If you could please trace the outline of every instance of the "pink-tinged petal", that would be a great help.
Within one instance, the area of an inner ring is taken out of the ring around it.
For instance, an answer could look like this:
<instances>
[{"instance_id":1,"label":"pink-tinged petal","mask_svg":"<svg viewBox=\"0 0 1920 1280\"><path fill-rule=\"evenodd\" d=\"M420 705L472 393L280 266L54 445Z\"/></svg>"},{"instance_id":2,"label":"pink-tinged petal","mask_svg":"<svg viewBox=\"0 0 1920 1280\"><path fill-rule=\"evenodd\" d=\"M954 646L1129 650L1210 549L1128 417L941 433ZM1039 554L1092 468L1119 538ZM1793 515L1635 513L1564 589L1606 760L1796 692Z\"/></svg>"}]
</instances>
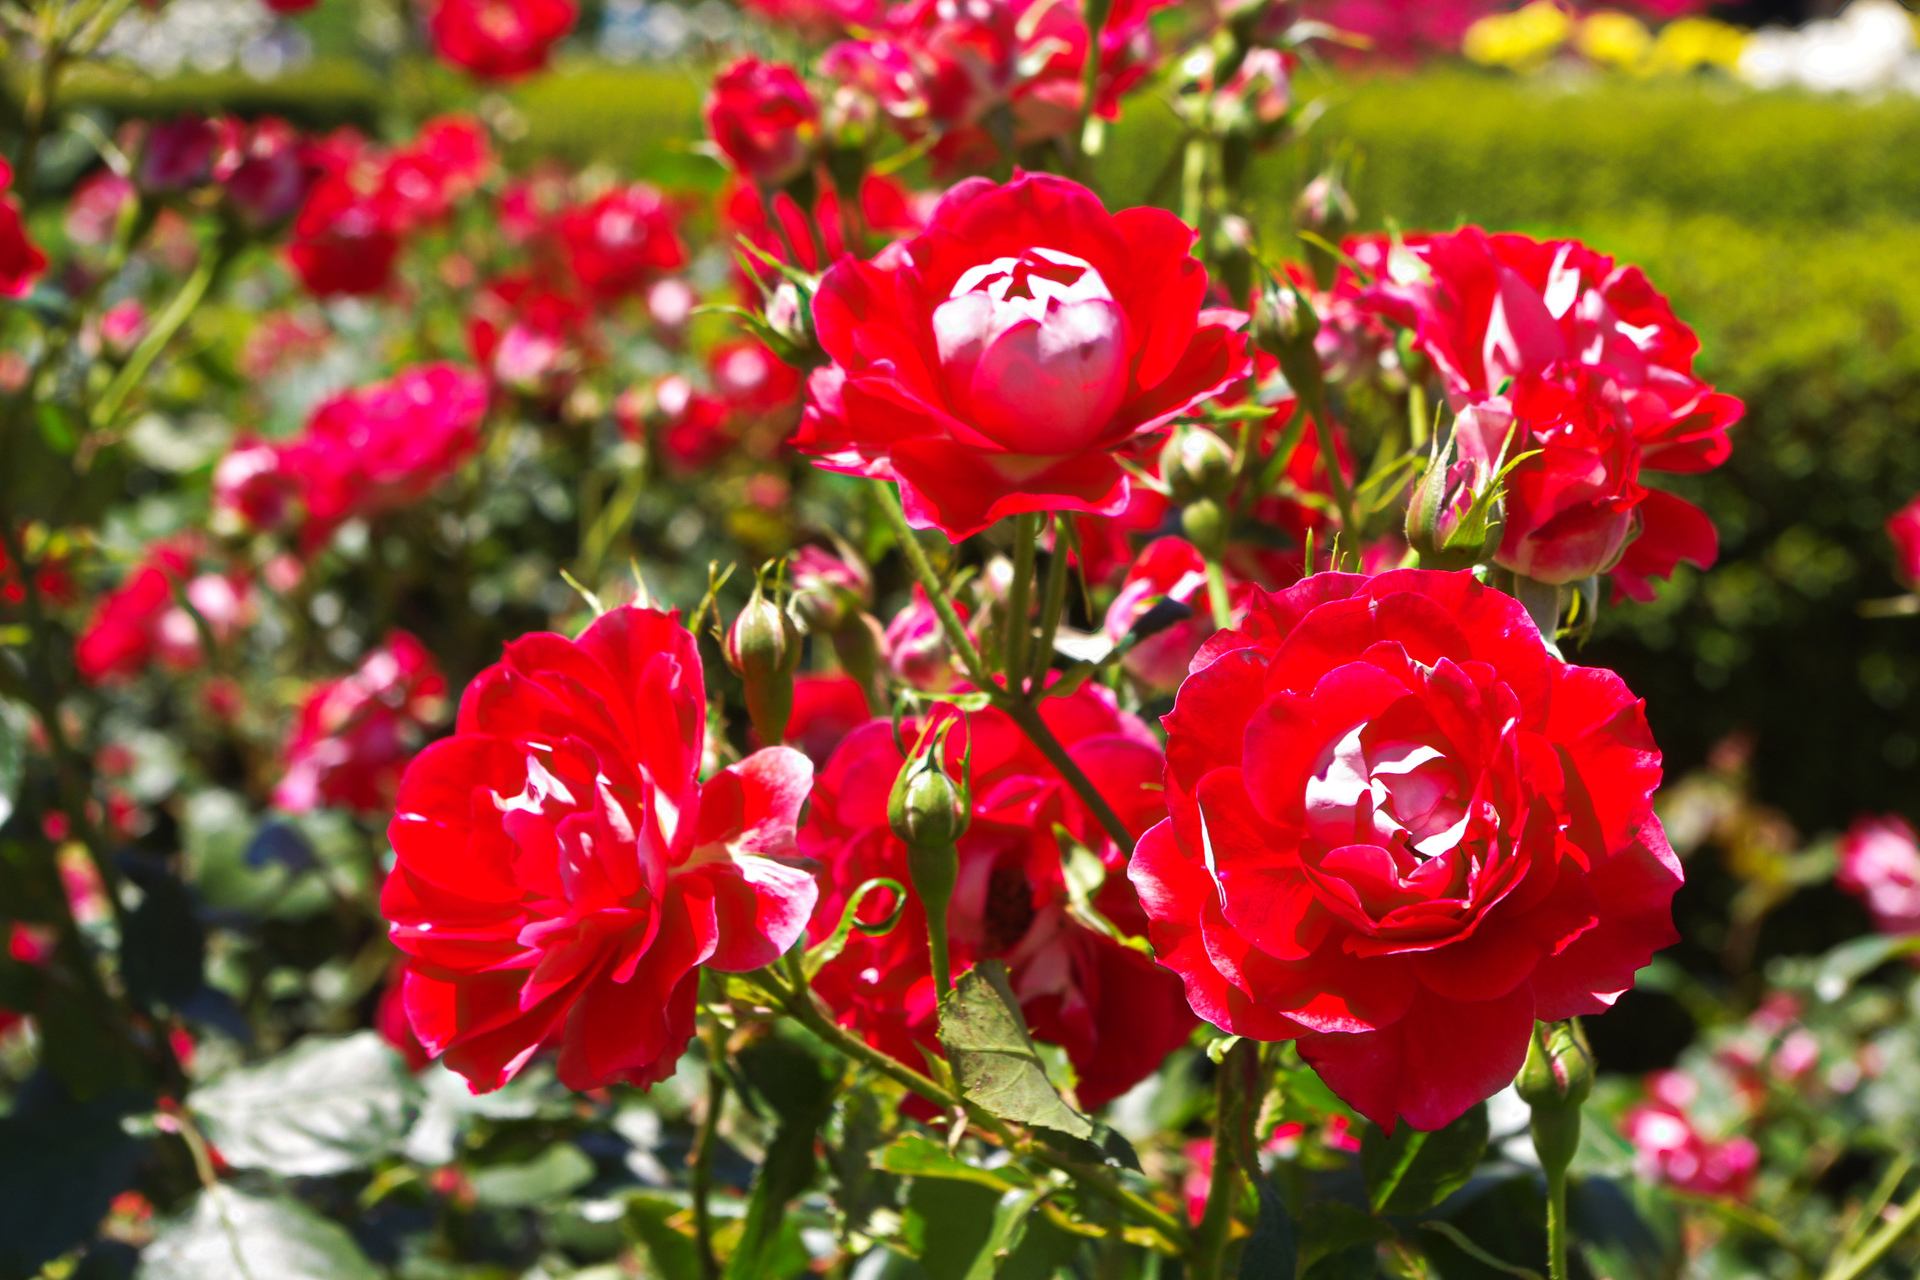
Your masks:
<instances>
[{"instance_id":1,"label":"pink-tinged petal","mask_svg":"<svg viewBox=\"0 0 1920 1280\"><path fill-rule=\"evenodd\" d=\"M1651 809L1650 797L1662 778L1661 756L1645 718L1643 701L1636 699L1612 670L1561 665L1554 670L1553 692L1542 734L1559 748L1565 762L1570 798L1590 811L1597 826L1600 849L1611 850L1623 847L1643 825Z\"/></svg>"},{"instance_id":2,"label":"pink-tinged petal","mask_svg":"<svg viewBox=\"0 0 1920 1280\"><path fill-rule=\"evenodd\" d=\"M1165 210L1143 207L1124 210L1114 215L1113 222L1126 242L1131 259L1129 274L1113 282L1117 296L1128 308L1139 335L1139 353L1134 371L1136 386L1155 389L1174 371L1192 344L1207 283L1205 268L1189 256L1196 232L1177 216Z\"/></svg>"},{"instance_id":3,"label":"pink-tinged petal","mask_svg":"<svg viewBox=\"0 0 1920 1280\"><path fill-rule=\"evenodd\" d=\"M1671 899L1685 877L1657 819L1649 818L1633 843L1584 877L1599 906L1597 926L1579 935L1563 951L1542 961L1531 979L1541 1018L1554 1019L1602 1012L1633 984L1635 974L1661 949L1680 940L1672 921Z\"/></svg>"},{"instance_id":4,"label":"pink-tinged petal","mask_svg":"<svg viewBox=\"0 0 1920 1280\"><path fill-rule=\"evenodd\" d=\"M715 775L702 788L697 846L721 841L737 853L757 854L766 857L784 857L794 853L797 821L813 787L813 764L803 753L787 747L767 747Z\"/></svg>"},{"instance_id":5,"label":"pink-tinged petal","mask_svg":"<svg viewBox=\"0 0 1920 1280\"><path fill-rule=\"evenodd\" d=\"M803 935L818 898L818 885L811 873L765 858L738 854L729 861L705 864L695 873L710 886L718 925L717 940L708 964L724 972L746 972L773 963Z\"/></svg>"},{"instance_id":6,"label":"pink-tinged petal","mask_svg":"<svg viewBox=\"0 0 1920 1280\"><path fill-rule=\"evenodd\" d=\"M1524 1062L1535 1016L1534 996L1529 986L1522 985L1493 1001L1459 1002L1428 994L1416 1000L1403 1018L1382 1030L1355 1035L1309 1034L1298 1039L1301 1055L1340 1098L1390 1133L1401 1118L1419 1130L1438 1130L1511 1082Z\"/></svg>"},{"instance_id":7,"label":"pink-tinged petal","mask_svg":"<svg viewBox=\"0 0 1920 1280\"><path fill-rule=\"evenodd\" d=\"M1086 453L1062 459L1029 458L1008 454L989 454L944 441L916 440L901 442L892 451L892 467L901 481L903 502L910 523L917 528L940 528L955 542L979 532L1005 516L1029 511L1064 510L1114 516L1124 510L1129 494L1126 472L1105 453Z\"/></svg>"}]
</instances>

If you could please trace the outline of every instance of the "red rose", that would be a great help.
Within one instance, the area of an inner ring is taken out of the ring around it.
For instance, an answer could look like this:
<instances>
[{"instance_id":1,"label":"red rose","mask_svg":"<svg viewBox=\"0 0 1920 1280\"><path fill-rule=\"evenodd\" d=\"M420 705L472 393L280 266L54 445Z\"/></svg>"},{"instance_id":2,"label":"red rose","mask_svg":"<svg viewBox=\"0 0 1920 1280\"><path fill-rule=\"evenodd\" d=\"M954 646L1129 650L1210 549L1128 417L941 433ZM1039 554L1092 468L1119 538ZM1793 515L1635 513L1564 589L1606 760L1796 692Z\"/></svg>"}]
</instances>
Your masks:
<instances>
[{"instance_id":1,"label":"red rose","mask_svg":"<svg viewBox=\"0 0 1920 1280\"><path fill-rule=\"evenodd\" d=\"M773 962L799 938L818 894L812 877L778 860L793 853L795 820L808 794L813 768L797 750L769 747L701 783L698 778L705 728L705 694L699 648L675 615L623 606L602 616L576 640L550 634L526 635L473 681L462 698L455 734L427 747L406 770L389 834L398 861L382 892L382 909L409 964L403 998L409 1022L425 1047L482 1092L503 1085L551 1035L560 1044L559 1077L572 1090L623 1082L644 1086L668 1077L693 1033L699 965L739 973Z\"/></svg>"},{"instance_id":2,"label":"red rose","mask_svg":"<svg viewBox=\"0 0 1920 1280\"><path fill-rule=\"evenodd\" d=\"M788 193L777 194L773 202L785 233L784 240L769 219L759 193L750 185L737 183L723 201L725 218L735 232L749 240L757 249L780 261L789 260L789 243L797 257L795 264L810 272L819 272L848 252L842 201L831 185L822 185L814 204L814 221L820 232L820 243L817 247L806 216ZM883 238L919 233L926 224L919 198L891 178L869 172L861 182L860 219L868 236ZM750 279L742 279L742 288L750 296L758 291ZM767 274L765 267L756 267L763 277Z\"/></svg>"},{"instance_id":3,"label":"red rose","mask_svg":"<svg viewBox=\"0 0 1920 1280\"><path fill-rule=\"evenodd\" d=\"M803 751L817 767L823 766L834 750L849 732L867 721L872 714L865 691L853 677L834 674L801 674L795 678L792 711L786 727L785 742Z\"/></svg>"},{"instance_id":4,"label":"red rose","mask_svg":"<svg viewBox=\"0 0 1920 1280\"><path fill-rule=\"evenodd\" d=\"M381 199L382 171L369 152L359 143L342 140L318 151L323 167L294 220L285 253L307 290L321 297L373 294L386 286L399 250L399 240L387 202Z\"/></svg>"},{"instance_id":5,"label":"red rose","mask_svg":"<svg viewBox=\"0 0 1920 1280\"><path fill-rule=\"evenodd\" d=\"M950 645L937 612L922 586L916 583L906 606L887 624L882 639L882 652L888 669L896 680L917 689L938 693L949 690L958 678ZM953 608L963 624L969 619L969 611L964 604L956 601Z\"/></svg>"},{"instance_id":6,"label":"red rose","mask_svg":"<svg viewBox=\"0 0 1920 1280\"><path fill-rule=\"evenodd\" d=\"M819 123L819 111L804 82L791 66L763 62L749 55L729 65L714 79L704 111L708 130L718 148L749 181L763 188L784 186L810 167Z\"/></svg>"},{"instance_id":7,"label":"red rose","mask_svg":"<svg viewBox=\"0 0 1920 1280\"><path fill-rule=\"evenodd\" d=\"M303 813L324 807L341 808L368 816L390 811L403 769L425 739L427 726L439 716L447 684L432 656L414 636L397 629L348 676L320 682L305 698L286 748L286 772L272 794L274 806L288 813Z\"/></svg>"},{"instance_id":8,"label":"red rose","mask_svg":"<svg viewBox=\"0 0 1920 1280\"><path fill-rule=\"evenodd\" d=\"M64 223L66 233L75 243L100 247L110 242L115 234L121 212L136 193L131 181L107 169L101 169L82 179L75 187L70 197ZM0 190L10 183L11 169L0 162Z\"/></svg>"},{"instance_id":9,"label":"red rose","mask_svg":"<svg viewBox=\"0 0 1920 1280\"><path fill-rule=\"evenodd\" d=\"M1374 577L1320 573L1279 594L1256 593L1241 629L1210 640L1166 719L1169 818L1144 836L1130 866L1162 961L1181 975L1196 1013L1228 1031L1270 1041L1298 1037L1300 1052L1339 1096L1386 1128L1402 1117L1419 1129L1438 1128L1515 1078L1535 1021L1604 1011L1657 949L1675 940L1668 904L1682 874L1649 803L1660 765L1639 704L1613 673L1553 659L1520 604L1459 574L1401 569Z\"/></svg>"},{"instance_id":10,"label":"red rose","mask_svg":"<svg viewBox=\"0 0 1920 1280\"><path fill-rule=\"evenodd\" d=\"M1138 937L1146 923L1121 871L1127 859L1010 719L995 709L973 714L947 741L947 769L958 778L971 737L973 820L958 845L958 882L949 917L954 972L985 959L1003 959L1035 1037L1065 1047L1078 1075L1078 1099L1091 1108L1117 1096L1155 1070L1195 1025L1174 979L1142 954L1072 917L1055 825L1098 857L1106 872L1092 904L1113 926ZM817 939L836 928L851 893L869 877L887 876L908 884L905 846L891 833L886 814L889 791L903 762L890 720L874 720L849 734L821 771L800 848L821 863L822 894L810 931ZM923 911L915 897L895 930L877 939L854 932L842 954L822 968L815 985L843 1024L905 1061L918 1061L922 1047L937 1052L935 998ZM1089 686L1041 705L1049 726L1134 832L1144 830L1162 815L1159 748L1139 720L1117 709L1107 689ZM878 893L862 913L877 917L890 907ZM909 719L902 732L910 748L923 726Z\"/></svg>"},{"instance_id":11,"label":"red rose","mask_svg":"<svg viewBox=\"0 0 1920 1280\"><path fill-rule=\"evenodd\" d=\"M396 151L387 161L381 181L391 223L402 232L444 217L477 188L493 161L485 132L477 121L461 116L445 116L426 123L412 143Z\"/></svg>"},{"instance_id":12,"label":"red rose","mask_svg":"<svg viewBox=\"0 0 1920 1280\"><path fill-rule=\"evenodd\" d=\"M416 1072L423 1070L432 1060L432 1056L421 1043L408 1022L403 998L406 967L404 961L393 964L374 1011L374 1028L387 1044L401 1054L410 1070Z\"/></svg>"},{"instance_id":13,"label":"red rose","mask_svg":"<svg viewBox=\"0 0 1920 1280\"><path fill-rule=\"evenodd\" d=\"M1050 174L1022 174L1003 187L978 178L956 185L940 202L925 233L869 261L843 260L826 273L812 304L820 344L835 363L812 374L808 412L794 442L828 469L898 481L913 525L940 528L957 541L1016 511L1070 510L1116 515L1127 506L1130 484L1111 451L1243 375L1247 366L1239 313L1202 310L1207 273L1189 253L1195 232L1165 210L1137 208L1110 215L1088 189Z\"/></svg>"},{"instance_id":14,"label":"red rose","mask_svg":"<svg viewBox=\"0 0 1920 1280\"><path fill-rule=\"evenodd\" d=\"M1664 1183L1698 1195L1745 1199L1759 1164L1759 1150L1748 1138L1739 1135L1719 1141L1702 1135L1686 1111L1700 1089L1696 1081L1678 1071L1657 1072L1648 1082L1652 1100L1630 1107L1622 1118L1621 1132L1634 1149L1635 1174L1648 1183Z\"/></svg>"},{"instance_id":15,"label":"red rose","mask_svg":"<svg viewBox=\"0 0 1920 1280\"><path fill-rule=\"evenodd\" d=\"M227 202L244 223L257 231L275 226L296 214L306 197L311 175L299 134L283 120L267 116L249 125L233 119L222 121L222 146L214 164L213 177L220 185Z\"/></svg>"},{"instance_id":16,"label":"red rose","mask_svg":"<svg viewBox=\"0 0 1920 1280\"><path fill-rule=\"evenodd\" d=\"M485 81L519 78L545 67L551 47L571 32L579 14L573 0L439 0L427 24L439 57Z\"/></svg>"},{"instance_id":17,"label":"red rose","mask_svg":"<svg viewBox=\"0 0 1920 1280\"><path fill-rule=\"evenodd\" d=\"M135 181L141 190L151 193L178 193L198 186L212 179L214 161L221 142L219 126L203 117L194 115L180 117L153 126L148 130L135 172Z\"/></svg>"},{"instance_id":18,"label":"red rose","mask_svg":"<svg viewBox=\"0 0 1920 1280\"><path fill-rule=\"evenodd\" d=\"M1839 843L1837 885L1864 900L1880 932L1895 934L1920 933L1920 844L1911 825L1899 815L1857 818Z\"/></svg>"},{"instance_id":19,"label":"red rose","mask_svg":"<svg viewBox=\"0 0 1920 1280\"><path fill-rule=\"evenodd\" d=\"M676 230L672 210L662 193L647 184L638 183L611 191L588 204L565 211L558 220L558 232L573 275L588 294L603 304L615 302L639 289L659 274L677 269L687 262L687 251Z\"/></svg>"},{"instance_id":20,"label":"red rose","mask_svg":"<svg viewBox=\"0 0 1920 1280\"><path fill-rule=\"evenodd\" d=\"M197 540L190 535L149 545L142 563L97 603L75 646L75 669L88 684L98 685L136 677L156 660L172 671L190 670L204 659L200 627L203 621L217 642L230 638L252 617L253 603L247 580L213 573L193 574ZM177 589L201 616L199 621L176 601Z\"/></svg>"},{"instance_id":21,"label":"red rose","mask_svg":"<svg viewBox=\"0 0 1920 1280\"><path fill-rule=\"evenodd\" d=\"M1411 238L1363 302L1414 331L1417 344L1440 371L1456 410L1497 398L1510 381L1513 391L1496 407L1519 417L1512 451L1545 450L1516 469L1508 486L1506 539L1495 560L1506 568L1551 582L1568 582L1610 570L1619 590L1637 599L1652 599L1651 577L1666 577L1682 558L1706 568L1717 556L1717 538L1707 517L1688 502L1637 483L1641 469L1693 474L1719 466L1731 452L1728 430L1744 412L1740 400L1716 391L1691 372L1698 341L1637 267L1623 266L1575 241L1540 241L1467 227L1455 233ZM1605 520L1593 509L1563 514L1589 498L1606 504L1620 529L1595 533Z\"/></svg>"},{"instance_id":22,"label":"red rose","mask_svg":"<svg viewBox=\"0 0 1920 1280\"><path fill-rule=\"evenodd\" d=\"M37 279L46 269L48 261L43 251L28 237L19 204L11 195L0 194L0 296L17 299L27 296ZM11 186L13 174L11 166L0 157L0 193L4 193Z\"/></svg>"},{"instance_id":23,"label":"red rose","mask_svg":"<svg viewBox=\"0 0 1920 1280\"><path fill-rule=\"evenodd\" d=\"M1917 496L1886 521L1886 531L1894 547L1896 576L1910 588L1920 589L1920 496Z\"/></svg>"},{"instance_id":24,"label":"red rose","mask_svg":"<svg viewBox=\"0 0 1920 1280\"><path fill-rule=\"evenodd\" d=\"M737 338L718 344L708 354L707 362L715 391L737 409L750 415L764 415L793 409L803 388L799 372L781 361L759 340L752 338Z\"/></svg>"}]
</instances>

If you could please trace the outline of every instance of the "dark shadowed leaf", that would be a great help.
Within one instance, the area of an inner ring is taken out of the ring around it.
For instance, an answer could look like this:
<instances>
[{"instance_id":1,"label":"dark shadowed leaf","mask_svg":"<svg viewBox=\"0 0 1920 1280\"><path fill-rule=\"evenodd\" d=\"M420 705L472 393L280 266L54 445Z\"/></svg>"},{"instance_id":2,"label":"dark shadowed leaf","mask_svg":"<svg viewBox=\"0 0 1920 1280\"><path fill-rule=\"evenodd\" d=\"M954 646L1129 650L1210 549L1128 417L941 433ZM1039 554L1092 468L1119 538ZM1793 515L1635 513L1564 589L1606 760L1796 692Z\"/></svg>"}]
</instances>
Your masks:
<instances>
[{"instance_id":1,"label":"dark shadowed leaf","mask_svg":"<svg viewBox=\"0 0 1920 1280\"><path fill-rule=\"evenodd\" d=\"M1298 1228L1298 1264L1301 1280L1365 1280L1375 1270L1375 1244L1394 1235L1393 1228L1354 1205L1324 1200L1307 1205ZM1268 1211L1263 1198L1262 1215Z\"/></svg>"},{"instance_id":2,"label":"dark shadowed leaf","mask_svg":"<svg viewBox=\"0 0 1920 1280\"><path fill-rule=\"evenodd\" d=\"M626 1229L643 1247L652 1265L652 1271L664 1280L699 1280L700 1272L696 1243L691 1236L669 1225L669 1221L686 1212L686 1206L658 1196L638 1195L629 1198L623 1222Z\"/></svg>"},{"instance_id":3,"label":"dark shadowed leaf","mask_svg":"<svg viewBox=\"0 0 1920 1280\"><path fill-rule=\"evenodd\" d=\"M1439 1203L1468 1180L1484 1154L1490 1132L1485 1104L1478 1104L1445 1127L1428 1134L1403 1123L1389 1137L1376 1126L1367 1125L1360 1158L1374 1212L1399 1215L1421 1213Z\"/></svg>"},{"instance_id":4,"label":"dark shadowed leaf","mask_svg":"<svg viewBox=\"0 0 1920 1280\"><path fill-rule=\"evenodd\" d=\"M771 1037L754 1044L737 1056L743 1076L779 1117L779 1123L754 1182L740 1239L728 1261L725 1274L731 1280L750 1280L776 1273L775 1256L782 1242L786 1205L809 1188L816 1172L815 1134L830 1112L834 1082L821 1063L792 1041Z\"/></svg>"},{"instance_id":5,"label":"dark shadowed leaf","mask_svg":"<svg viewBox=\"0 0 1920 1280\"><path fill-rule=\"evenodd\" d=\"M25 712L8 700L0 699L0 827L4 827L12 815L24 776L28 719Z\"/></svg>"},{"instance_id":6,"label":"dark shadowed leaf","mask_svg":"<svg viewBox=\"0 0 1920 1280\"><path fill-rule=\"evenodd\" d=\"M122 855L122 870L144 891L140 905L127 917L120 955L129 996L144 1008L160 1005L176 1009L190 1000L202 985L206 950L205 933L188 890L174 874L149 859L133 855Z\"/></svg>"},{"instance_id":7,"label":"dark shadowed leaf","mask_svg":"<svg viewBox=\"0 0 1920 1280\"><path fill-rule=\"evenodd\" d=\"M1269 1180L1263 1177L1257 1181L1260 1205L1256 1228L1243 1245L1238 1273L1240 1280L1295 1280L1299 1251L1294 1224L1277 1192Z\"/></svg>"},{"instance_id":8,"label":"dark shadowed leaf","mask_svg":"<svg viewBox=\"0 0 1920 1280\"><path fill-rule=\"evenodd\" d=\"M1092 1122L1066 1105L1049 1080L1026 1027L1020 1008L1008 985L1003 965L987 960L961 976L941 1012L940 1038L965 1097L1002 1118L1058 1131L1083 1140L1093 1138Z\"/></svg>"},{"instance_id":9,"label":"dark shadowed leaf","mask_svg":"<svg viewBox=\"0 0 1920 1280\"><path fill-rule=\"evenodd\" d=\"M344 1228L290 1198L253 1196L224 1185L200 1194L188 1215L162 1228L143 1256L137 1280L379 1280L380 1273L367 1259Z\"/></svg>"},{"instance_id":10,"label":"dark shadowed leaf","mask_svg":"<svg viewBox=\"0 0 1920 1280\"><path fill-rule=\"evenodd\" d=\"M44 1071L30 1078L20 1091L11 1114L0 1122L0 1276L34 1275L44 1263L90 1239L114 1196L129 1186L144 1143L123 1131L120 1118L150 1106L150 1100L131 1090L117 1090L77 1103L57 1080Z\"/></svg>"},{"instance_id":11,"label":"dark shadowed leaf","mask_svg":"<svg viewBox=\"0 0 1920 1280\"><path fill-rule=\"evenodd\" d=\"M401 1058L372 1030L339 1039L308 1038L267 1062L229 1072L189 1094L188 1105L205 1120L210 1138L230 1163L240 1168L260 1168L284 1176L315 1176L343 1172L370 1163L399 1146L418 1106L420 1091Z\"/></svg>"}]
</instances>

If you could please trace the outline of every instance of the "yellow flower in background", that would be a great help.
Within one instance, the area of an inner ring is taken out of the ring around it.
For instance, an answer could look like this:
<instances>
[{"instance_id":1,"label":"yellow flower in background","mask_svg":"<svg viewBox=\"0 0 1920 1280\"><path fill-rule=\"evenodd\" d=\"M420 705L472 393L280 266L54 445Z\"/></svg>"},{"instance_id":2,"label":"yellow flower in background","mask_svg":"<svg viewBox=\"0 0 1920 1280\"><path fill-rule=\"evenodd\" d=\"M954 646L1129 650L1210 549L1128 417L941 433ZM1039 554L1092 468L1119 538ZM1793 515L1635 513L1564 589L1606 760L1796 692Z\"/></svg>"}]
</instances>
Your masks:
<instances>
[{"instance_id":1,"label":"yellow flower in background","mask_svg":"<svg viewBox=\"0 0 1920 1280\"><path fill-rule=\"evenodd\" d=\"M1649 74L1689 72L1704 67L1715 67L1730 71L1736 67L1750 34L1743 29L1708 18L1686 17L1670 23L1661 29L1648 56L1645 69Z\"/></svg>"},{"instance_id":2,"label":"yellow flower in background","mask_svg":"<svg viewBox=\"0 0 1920 1280\"><path fill-rule=\"evenodd\" d=\"M1575 47L1582 56L1597 64L1622 71L1639 70L1654 45L1654 37L1645 24L1635 16L1616 10L1598 10L1587 17L1580 23L1574 38Z\"/></svg>"},{"instance_id":3,"label":"yellow flower in background","mask_svg":"<svg viewBox=\"0 0 1920 1280\"><path fill-rule=\"evenodd\" d=\"M1553 0L1535 0L1520 9L1509 13L1491 14L1476 21L1463 36L1462 51L1469 60L1485 65L1522 69L1534 69L1566 42L1573 30L1573 19Z\"/></svg>"}]
</instances>

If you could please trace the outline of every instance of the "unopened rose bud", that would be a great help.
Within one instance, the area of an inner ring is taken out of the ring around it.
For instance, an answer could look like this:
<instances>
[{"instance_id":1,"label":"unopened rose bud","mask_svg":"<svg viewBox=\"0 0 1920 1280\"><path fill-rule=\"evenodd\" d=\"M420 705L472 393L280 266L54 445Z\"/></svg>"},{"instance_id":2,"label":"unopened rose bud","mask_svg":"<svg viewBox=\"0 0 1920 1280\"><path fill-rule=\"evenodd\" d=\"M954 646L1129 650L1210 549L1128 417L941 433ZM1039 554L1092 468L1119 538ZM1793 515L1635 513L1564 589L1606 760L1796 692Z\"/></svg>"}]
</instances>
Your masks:
<instances>
[{"instance_id":1,"label":"unopened rose bud","mask_svg":"<svg viewBox=\"0 0 1920 1280\"><path fill-rule=\"evenodd\" d=\"M757 583L751 599L735 620L726 637L723 654L730 669L742 679L749 715L762 744L773 745L782 742L792 709L794 675L801 655L802 639L791 617L763 592L763 583Z\"/></svg>"},{"instance_id":2,"label":"unopened rose bud","mask_svg":"<svg viewBox=\"0 0 1920 1280\"><path fill-rule=\"evenodd\" d=\"M815 335L811 312L812 286L787 277L775 285L766 299L762 329L758 334L782 361L803 371L829 363Z\"/></svg>"},{"instance_id":3,"label":"unopened rose bud","mask_svg":"<svg viewBox=\"0 0 1920 1280\"><path fill-rule=\"evenodd\" d=\"M1257 345L1277 359L1288 382L1310 405L1324 403L1324 376L1315 343L1320 327L1319 317L1311 302L1292 281L1283 277L1266 281L1259 290L1253 322L1253 336Z\"/></svg>"},{"instance_id":4,"label":"unopened rose bud","mask_svg":"<svg viewBox=\"0 0 1920 1280\"><path fill-rule=\"evenodd\" d=\"M958 719L950 716L925 734L897 776L889 798L888 817L893 833L911 847L950 849L970 826L971 812L969 790L965 779L956 780L947 773L944 758L945 740Z\"/></svg>"},{"instance_id":5,"label":"unopened rose bud","mask_svg":"<svg viewBox=\"0 0 1920 1280\"><path fill-rule=\"evenodd\" d=\"M1159 461L1161 475L1174 502L1183 506L1205 499L1220 502L1225 500L1233 484L1236 460L1232 447L1215 433L1200 427L1182 427L1175 430L1162 450Z\"/></svg>"},{"instance_id":6,"label":"unopened rose bud","mask_svg":"<svg viewBox=\"0 0 1920 1280\"><path fill-rule=\"evenodd\" d=\"M1357 219L1357 209L1342 180L1341 166L1336 163L1310 181L1300 193L1294 208L1295 224L1302 230L1311 232L1322 241L1338 245ZM1333 253L1310 240L1306 244L1307 259L1322 290L1332 287L1339 263Z\"/></svg>"},{"instance_id":7,"label":"unopened rose bud","mask_svg":"<svg viewBox=\"0 0 1920 1280\"><path fill-rule=\"evenodd\" d=\"M842 546L839 555L809 544L799 549L793 556L790 573L793 585L792 612L809 631L818 634L836 634L871 604L873 591L870 573L852 549Z\"/></svg>"},{"instance_id":8,"label":"unopened rose bud","mask_svg":"<svg viewBox=\"0 0 1920 1280\"><path fill-rule=\"evenodd\" d=\"M1456 436L1451 433L1443 443L1437 443L1431 460L1411 492L1404 530L1408 544L1419 554L1421 567L1452 571L1467 568L1490 558L1500 545L1503 522L1498 471L1479 458L1455 457Z\"/></svg>"},{"instance_id":9,"label":"unopened rose bud","mask_svg":"<svg viewBox=\"0 0 1920 1280\"><path fill-rule=\"evenodd\" d=\"M1202 499L1186 506L1182 513L1182 527L1189 541L1209 560L1218 560L1224 552L1226 540L1226 516L1219 503L1211 499Z\"/></svg>"},{"instance_id":10,"label":"unopened rose bud","mask_svg":"<svg viewBox=\"0 0 1920 1280\"><path fill-rule=\"evenodd\" d=\"M1563 1176L1578 1148L1581 1107L1592 1091L1594 1070L1592 1053L1576 1020L1536 1023L1525 1062L1515 1082L1516 1091L1532 1108L1531 1130L1535 1150L1550 1177Z\"/></svg>"}]
</instances>

